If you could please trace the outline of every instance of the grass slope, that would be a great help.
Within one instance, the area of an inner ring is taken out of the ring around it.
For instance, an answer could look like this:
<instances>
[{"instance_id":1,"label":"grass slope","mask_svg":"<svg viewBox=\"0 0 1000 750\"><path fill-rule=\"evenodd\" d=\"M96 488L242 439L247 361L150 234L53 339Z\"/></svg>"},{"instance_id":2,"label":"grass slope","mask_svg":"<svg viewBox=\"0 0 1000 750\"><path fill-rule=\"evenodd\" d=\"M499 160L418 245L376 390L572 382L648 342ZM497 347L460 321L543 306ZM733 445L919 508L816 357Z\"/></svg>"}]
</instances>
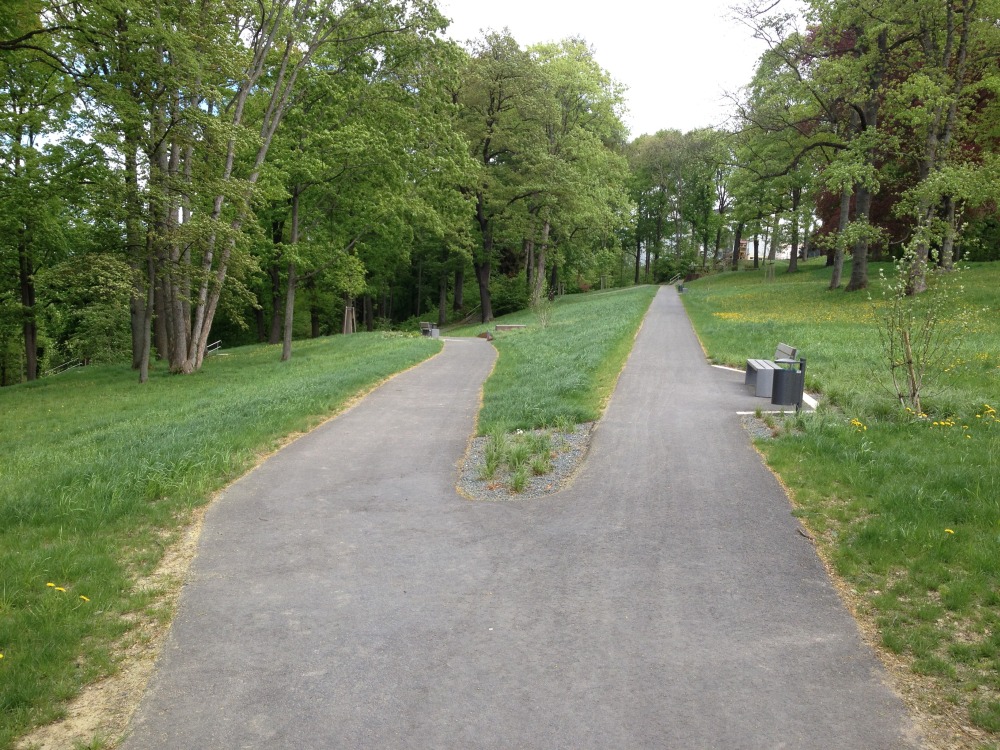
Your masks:
<instances>
[{"instance_id":1,"label":"grass slope","mask_svg":"<svg viewBox=\"0 0 1000 750\"><path fill-rule=\"evenodd\" d=\"M770 356L779 340L797 346L807 359L807 386L822 393L824 406L813 418L802 420L803 429L761 444L768 461L793 491L800 514L811 527L839 573L861 597L861 611L875 621L882 646L901 657L932 696L929 711L957 716L961 725L976 725L997 746L1000 730L1000 418L1000 319L997 315L1000 264L977 264L963 273L964 302L980 310L974 331L963 339L958 355L937 373L938 393L925 400L926 417L905 412L886 388L872 304L865 293L827 292L829 270L811 261L802 272L766 283L762 272L729 273L692 283L683 300L712 359L741 367L748 356ZM878 267L872 269L873 297L879 299Z\"/></svg>"},{"instance_id":2,"label":"grass slope","mask_svg":"<svg viewBox=\"0 0 1000 750\"><path fill-rule=\"evenodd\" d=\"M479 435L589 422L598 419L632 347L636 333L656 291L656 287L644 286L582 295L570 295L557 299L547 311L547 325L543 326L535 312L525 311L505 316L495 322L527 325L526 329L497 333L494 343L499 353L497 365L484 386L483 405L478 424ZM450 335L475 335L485 328L481 325L457 330Z\"/></svg>"},{"instance_id":3,"label":"grass slope","mask_svg":"<svg viewBox=\"0 0 1000 750\"><path fill-rule=\"evenodd\" d=\"M440 349L439 342L406 335L362 334L297 343L292 361L280 364L278 347L245 347L208 360L200 373L184 378L157 371L144 387L127 368L90 368L0 391L0 519L0 748L8 748L26 728L58 718L63 702L87 682L114 670L113 646L129 630L130 614L154 602L160 592L136 591L134 582L152 570L192 509L246 471L291 433L307 430L386 377L420 362Z\"/></svg>"}]
</instances>

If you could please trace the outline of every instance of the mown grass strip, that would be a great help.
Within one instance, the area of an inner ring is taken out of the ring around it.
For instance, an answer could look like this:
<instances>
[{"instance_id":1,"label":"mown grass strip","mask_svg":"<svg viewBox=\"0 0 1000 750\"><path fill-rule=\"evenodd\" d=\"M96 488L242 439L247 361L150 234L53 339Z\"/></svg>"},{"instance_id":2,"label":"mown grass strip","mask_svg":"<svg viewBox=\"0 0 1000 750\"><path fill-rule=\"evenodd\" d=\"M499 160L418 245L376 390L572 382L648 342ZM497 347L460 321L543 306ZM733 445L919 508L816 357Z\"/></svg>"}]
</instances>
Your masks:
<instances>
[{"instance_id":1,"label":"mown grass strip","mask_svg":"<svg viewBox=\"0 0 1000 750\"><path fill-rule=\"evenodd\" d=\"M815 417L799 421L800 429L761 444L769 463L793 490L800 514L815 533L838 572L861 597L861 608L876 624L883 647L905 658L939 704L925 707L930 713L951 705L962 724L1000 733L1000 418L1000 318L997 314L1000 263L976 265L963 272L964 302L980 311L974 331L963 339L957 355L937 372L938 392L925 400L926 417L906 412L882 384L887 380L868 294L826 290L830 271L813 262L802 272L765 282L762 272L728 273L692 283L683 298L704 345L714 360L741 367L748 356L767 356L779 340L797 346L808 361L807 385L822 392L825 405ZM872 297L880 298L876 265Z\"/></svg>"},{"instance_id":2,"label":"mown grass strip","mask_svg":"<svg viewBox=\"0 0 1000 750\"><path fill-rule=\"evenodd\" d=\"M133 582L151 571L192 510L253 465L291 433L308 430L383 379L439 352L439 341L399 334L361 334L297 343L292 361L280 364L278 347L245 347L208 360L200 374L181 378L158 370L144 387L126 367L87 368L0 392L0 648L0 748L9 748L28 727L58 718L62 704L84 684L114 669L113 645L129 629L127 614L148 605L159 592L135 592Z\"/></svg>"},{"instance_id":3,"label":"mown grass strip","mask_svg":"<svg viewBox=\"0 0 1000 750\"><path fill-rule=\"evenodd\" d=\"M496 367L484 386L483 405L478 424L479 435L590 422L599 418L633 344L635 336L657 288L646 286L622 290L565 296L555 301L545 316L544 327L533 311L527 310L498 319L497 323L527 324L525 329L497 333L494 343L499 353ZM474 335L487 327L479 325L461 329L451 335Z\"/></svg>"}]
</instances>

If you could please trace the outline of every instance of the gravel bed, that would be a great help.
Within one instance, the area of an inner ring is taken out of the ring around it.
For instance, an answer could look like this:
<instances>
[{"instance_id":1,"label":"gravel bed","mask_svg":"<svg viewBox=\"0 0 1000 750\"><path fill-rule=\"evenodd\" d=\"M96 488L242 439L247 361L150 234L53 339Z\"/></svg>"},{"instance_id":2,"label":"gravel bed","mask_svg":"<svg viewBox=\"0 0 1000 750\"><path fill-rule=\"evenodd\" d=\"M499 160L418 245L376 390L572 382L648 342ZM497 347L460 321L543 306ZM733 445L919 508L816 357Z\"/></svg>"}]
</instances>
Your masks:
<instances>
[{"instance_id":1,"label":"gravel bed","mask_svg":"<svg viewBox=\"0 0 1000 750\"><path fill-rule=\"evenodd\" d=\"M771 439L775 436L773 430L760 418L753 415L743 415L741 419L743 427L746 429L752 439Z\"/></svg>"},{"instance_id":2,"label":"gravel bed","mask_svg":"<svg viewBox=\"0 0 1000 750\"><path fill-rule=\"evenodd\" d=\"M484 450L488 437L477 437L472 440L460 467L458 489L461 494L470 499L496 502L513 501L541 498L559 491L570 484L577 470L581 465L588 449L595 422L579 424L572 433L553 430L535 430L536 435L547 432L551 437L553 449L556 454L551 460L552 470L547 474L540 476L531 475L524 489L518 493L510 491L507 472L500 470L492 480L479 479L485 463Z\"/></svg>"}]
</instances>

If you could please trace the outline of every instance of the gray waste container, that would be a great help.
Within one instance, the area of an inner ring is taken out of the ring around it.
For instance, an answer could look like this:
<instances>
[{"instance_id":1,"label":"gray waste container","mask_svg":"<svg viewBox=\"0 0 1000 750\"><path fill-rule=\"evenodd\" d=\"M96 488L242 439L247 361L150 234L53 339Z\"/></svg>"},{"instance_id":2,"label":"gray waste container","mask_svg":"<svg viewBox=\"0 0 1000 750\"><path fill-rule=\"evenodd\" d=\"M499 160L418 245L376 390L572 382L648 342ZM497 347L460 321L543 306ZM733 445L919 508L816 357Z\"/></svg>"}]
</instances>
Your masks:
<instances>
[{"instance_id":1,"label":"gray waste container","mask_svg":"<svg viewBox=\"0 0 1000 750\"><path fill-rule=\"evenodd\" d=\"M798 361L799 369L793 369L781 368L774 371L771 403L775 405L795 405L797 410L801 407L803 398L805 360Z\"/></svg>"}]
</instances>

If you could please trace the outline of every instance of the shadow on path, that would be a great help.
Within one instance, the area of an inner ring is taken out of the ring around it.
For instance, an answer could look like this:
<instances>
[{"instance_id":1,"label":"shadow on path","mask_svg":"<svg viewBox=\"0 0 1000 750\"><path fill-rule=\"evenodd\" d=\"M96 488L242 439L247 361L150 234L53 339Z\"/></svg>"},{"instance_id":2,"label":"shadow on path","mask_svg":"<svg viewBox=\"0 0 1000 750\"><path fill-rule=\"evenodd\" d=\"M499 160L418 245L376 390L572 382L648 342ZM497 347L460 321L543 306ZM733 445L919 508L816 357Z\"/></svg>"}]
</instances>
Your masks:
<instances>
[{"instance_id":1,"label":"shadow on path","mask_svg":"<svg viewBox=\"0 0 1000 750\"><path fill-rule=\"evenodd\" d=\"M474 424L479 391L496 355L482 340L447 340L443 354L389 382L346 413L282 451L230 489L208 513L199 552L166 649L125 748L766 748L879 749L919 747L914 729L838 598L809 543L797 533L786 496L752 449L735 413L746 408L741 376L708 366L673 288L663 288L655 299L594 441L586 466L571 489L546 499L522 503L472 503L455 494L456 468Z\"/></svg>"}]
</instances>

